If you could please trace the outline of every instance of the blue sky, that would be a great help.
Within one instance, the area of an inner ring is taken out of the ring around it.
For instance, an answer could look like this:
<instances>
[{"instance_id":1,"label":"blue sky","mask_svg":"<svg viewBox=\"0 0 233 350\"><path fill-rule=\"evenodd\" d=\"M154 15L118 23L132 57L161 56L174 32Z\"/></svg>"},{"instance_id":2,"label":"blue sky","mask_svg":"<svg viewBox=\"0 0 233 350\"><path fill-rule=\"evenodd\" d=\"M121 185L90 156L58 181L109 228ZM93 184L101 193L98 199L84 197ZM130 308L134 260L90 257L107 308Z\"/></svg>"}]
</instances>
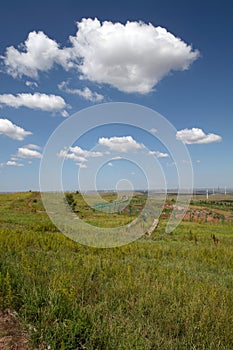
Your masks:
<instances>
[{"instance_id":1,"label":"blue sky","mask_svg":"<svg viewBox=\"0 0 233 350\"><path fill-rule=\"evenodd\" d=\"M232 135L233 125L232 112L233 72L232 67L233 55L232 36L233 4L229 1L216 2L208 1L122 1L113 2L101 1L48 1L32 2L24 1L9 1L1 4L0 25L0 191L39 190L39 167L44 148L50 136L58 126L77 112L100 103L125 102L143 105L159 112L177 129L177 142L183 142L189 151L193 166L195 187L233 187ZM95 159L92 148L99 147L102 153L114 152L113 158L139 153L140 144L149 148L163 169L168 187L176 187L177 183L174 161L166 146L154 140L150 141L151 136L126 127L109 125L92 131L60 154L66 157L64 171L64 188L77 189L77 174L79 170L87 174L90 170L91 160ZM121 177L130 181L137 187L146 187L145 179L140 169L136 169L134 164L118 159L105 163L99 173L97 182L101 188L113 188Z\"/></svg>"}]
</instances>

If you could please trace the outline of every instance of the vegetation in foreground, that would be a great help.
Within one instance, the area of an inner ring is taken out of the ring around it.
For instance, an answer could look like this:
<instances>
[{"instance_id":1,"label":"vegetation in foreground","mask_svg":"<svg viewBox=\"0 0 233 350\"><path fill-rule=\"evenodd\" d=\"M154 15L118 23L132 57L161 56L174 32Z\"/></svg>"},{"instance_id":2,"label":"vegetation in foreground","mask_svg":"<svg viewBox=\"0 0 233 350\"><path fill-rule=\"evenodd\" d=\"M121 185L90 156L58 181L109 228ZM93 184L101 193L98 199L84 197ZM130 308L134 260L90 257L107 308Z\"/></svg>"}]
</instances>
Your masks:
<instances>
[{"instance_id":1,"label":"vegetation in foreground","mask_svg":"<svg viewBox=\"0 0 233 350\"><path fill-rule=\"evenodd\" d=\"M229 224L215 224L191 222L182 222L176 230L170 235L164 233L165 219L161 220L158 229L150 238L144 238L124 247L111 249L97 249L81 246L65 237L56 230L45 213L38 193L0 194L0 308L16 310L21 320L30 334L32 348L38 348L40 344L49 349L89 349L123 349L167 349L220 349L231 350L233 342L233 307L232 302L233 292L233 226ZM80 214L85 217L85 208L79 205ZM213 234L220 240L217 244L210 238ZM76 202L80 204L81 199L76 194ZM128 220L128 217L121 216L121 220Z\"/></svg>"}]
</instances>

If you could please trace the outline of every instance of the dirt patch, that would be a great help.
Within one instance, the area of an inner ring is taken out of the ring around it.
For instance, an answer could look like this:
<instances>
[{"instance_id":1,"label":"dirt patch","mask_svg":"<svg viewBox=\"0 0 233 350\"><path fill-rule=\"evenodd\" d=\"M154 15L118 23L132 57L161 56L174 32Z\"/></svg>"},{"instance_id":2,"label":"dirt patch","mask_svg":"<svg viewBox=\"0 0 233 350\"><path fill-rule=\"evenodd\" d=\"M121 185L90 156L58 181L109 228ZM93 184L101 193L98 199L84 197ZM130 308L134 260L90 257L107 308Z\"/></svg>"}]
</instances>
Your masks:
<instances>
[{"instance_id":1,"label":"dirt patch","mask_svg":"<svg viewBox=\"0 0 233 350\"><path fill-rule=\"evenodd\" d=\"M0 350L28 350L30 349L29 344L29 339L28 334L24 331L17 318L15 313L9 310L5 310L4 312L0 312Z\"/></svg>"}]
</instances>

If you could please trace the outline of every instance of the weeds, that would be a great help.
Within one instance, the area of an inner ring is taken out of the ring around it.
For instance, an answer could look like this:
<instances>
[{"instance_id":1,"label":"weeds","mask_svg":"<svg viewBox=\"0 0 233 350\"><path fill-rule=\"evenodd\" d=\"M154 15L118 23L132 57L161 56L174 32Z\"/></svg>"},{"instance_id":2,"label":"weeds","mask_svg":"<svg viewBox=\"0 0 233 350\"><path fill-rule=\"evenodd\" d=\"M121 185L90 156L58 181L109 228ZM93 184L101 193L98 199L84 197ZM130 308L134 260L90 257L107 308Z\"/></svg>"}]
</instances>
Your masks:
<instances>
[{"instance_id":1,"label":"weeds","mask_svg":"<svg viewBox=\"0 0 233 350\"><path fill-rule=\"evenodd\" d=\"M12 198L8 203L8 210L0 200L0 207L2 211L0 235L0 305L2 309L9 308L16 309L23 323L28 327L33 346L37 347L42 343L54 350L61 349L71 350L78 349L96 350L101 349L146 349L172 350L177 349L231 349L233 342L233 308L232 304L233 278L233 231L232 226L213 226L202 224L184 222L170 235L164 233L165 222L161 221L155 233L148 239L142 239L121 248L105 249L98 249L81 246L58 233L45 214L27 212L27 206L23 201L24 213L11 206ZM215 234L222 243L217 246L211 241L210 234ZM16 228L8 227L9 222L13 223L19 220L22 226ZM30 201L34 201L31 193ZM198 238L197 245L194 237Z\"/></svg>"}]
</instances>

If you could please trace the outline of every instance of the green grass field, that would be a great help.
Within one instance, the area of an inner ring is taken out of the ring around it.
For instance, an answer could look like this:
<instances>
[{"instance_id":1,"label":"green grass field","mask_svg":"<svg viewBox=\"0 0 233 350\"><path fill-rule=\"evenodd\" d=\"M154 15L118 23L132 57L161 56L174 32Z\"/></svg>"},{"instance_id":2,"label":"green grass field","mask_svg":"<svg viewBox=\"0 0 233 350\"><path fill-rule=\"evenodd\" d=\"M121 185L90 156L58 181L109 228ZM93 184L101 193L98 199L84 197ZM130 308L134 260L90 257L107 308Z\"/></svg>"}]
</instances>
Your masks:
<instances>
[{"instance_id":1,"label":"green grass field","mask_svg":"<svg viewBox=\"0 0 233 350\"><path fill-rule=\"evenodd\" d=\"M32 349L37 349L41 346L47 349L125 350L129 349L144 350L164 350L185 349L202 350L233 349L233 225L229 222L214 224L183 221L172 234L165 234L166 218L161 219L158 227L150 238L144 237L133 243L119 248L101 249L86 247L73 242L58 232L44 211L39 193L31 193L0 194L0 308L16 310L21 321L30 335ZM98 213L88 208L79 194L74 194L77 214L87 221L106 225L126 223L132 220L128 215ZM232 210L231 206L223 205L220 210L226 210L226 216ZM210 234L214 234L219 240L219 244L214 244ZM206 204L195 201L194 206ZM108 200L115 199L109 194Z\"/></svg>"}]
</instances>

